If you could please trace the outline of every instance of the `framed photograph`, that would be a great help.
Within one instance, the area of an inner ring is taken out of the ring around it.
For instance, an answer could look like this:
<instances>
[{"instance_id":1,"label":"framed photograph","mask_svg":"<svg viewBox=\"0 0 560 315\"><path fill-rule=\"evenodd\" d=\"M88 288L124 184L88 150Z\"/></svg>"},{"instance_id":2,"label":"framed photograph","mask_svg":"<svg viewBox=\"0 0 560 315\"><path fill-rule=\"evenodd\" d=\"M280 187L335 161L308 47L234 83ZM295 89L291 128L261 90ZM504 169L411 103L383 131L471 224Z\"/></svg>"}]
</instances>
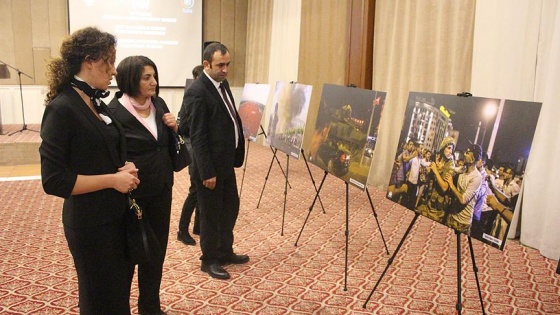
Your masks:
<instances>
[{"instance_id":1,"label":"framed photograph","mask_svg":"<svg viewBox=\"0 0 560 315\"><path fill-rule=\"evenodd\" d=\"M242 121L244 137L249 140L256 141L262 118L268 98L270 89L270 85L264 84L246 83L241 96L241 100L239 105L238 112Z\"/></svg>"},{"instance_id":2,"label":"framed photograph","mask_svg":"<svg viewBox=\"0 0 560 315\"><path fill-rule=\"evenodd\" d=\"M269 117L269 121L267 133L267 141L269 145L299 160L301 151L309 106L313 86L294 83L277 81L272 106Z\"/></svg>"},{"instance_id":3,"label":"framed photograph","mask_svg":"<svg viewBox=\"0 0 560 315\"><path fill-rule=\"evenodd\" d=\"M317 119L314 126L312 142L309 153L309 161L333 175L361 189L365 190L377 138L377 134L386 95L384 92L334 85L324 84Z\"/></svg>"},{"instance_id":4,"label":"framed photograph","mask_svg":"<svg viewBox=\"0 0 560 315\"><path fill-rule=\"evenodd\" d=\"M541 107L540 103L478 97L464 97L451 95L410 92L403 124L389 182L386 197L422 215L497 248L503 249L510 223L516 208L526 166Z\"/></svg>"}]
</instances>

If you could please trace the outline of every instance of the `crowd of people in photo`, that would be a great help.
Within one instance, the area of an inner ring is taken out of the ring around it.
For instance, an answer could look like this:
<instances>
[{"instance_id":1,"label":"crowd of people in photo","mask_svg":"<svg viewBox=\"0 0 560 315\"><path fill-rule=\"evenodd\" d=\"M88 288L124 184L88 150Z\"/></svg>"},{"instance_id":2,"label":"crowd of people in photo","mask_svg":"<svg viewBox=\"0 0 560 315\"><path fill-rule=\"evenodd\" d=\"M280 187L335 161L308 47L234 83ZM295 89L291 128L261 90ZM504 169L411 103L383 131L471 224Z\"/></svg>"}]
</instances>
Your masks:
<instances>
[{"instance_id":1,"label":"crowd of people in photo","mask_svg":"<svg viewBox=\"0 0 560 315\"><path fill-rule=\"evenodd\" d=\"M454 138L445 137L435 152L421 147L423 146L412 138L402 145L402 150L396 155L387 192L387 198L417 212L422 215L499 248L503 242L517 202L522 180L521 174L515 174L513 167L508 163L496 165L479 144L471 144L462 151L457 150Z\"/></svg>"}]
</instances>

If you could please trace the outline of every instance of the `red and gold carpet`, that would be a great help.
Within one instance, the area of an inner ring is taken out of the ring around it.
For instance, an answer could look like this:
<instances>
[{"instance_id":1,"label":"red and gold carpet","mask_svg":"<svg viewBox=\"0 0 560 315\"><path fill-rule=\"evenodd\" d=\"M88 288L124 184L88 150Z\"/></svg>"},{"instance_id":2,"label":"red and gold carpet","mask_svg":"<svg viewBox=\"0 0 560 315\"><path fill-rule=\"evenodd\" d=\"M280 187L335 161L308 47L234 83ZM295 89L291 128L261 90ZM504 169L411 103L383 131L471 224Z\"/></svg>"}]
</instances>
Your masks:
<instances>
[{"instance_id":1,"label":"red and gold carpet","mask_svg":"<svg viewBox=\"0 0 560 315\"><path fill-rule=\"evenodd\" d=\"M287 186L278 163L274 162L265 185L265 180L272 158L270 148L251 143L246 168L238 170L238 183L241 188L241 209L235 232L235 252L250 255L251 260L247 265L227 266L233 278L226 281L212 279L200 270L199 246L186 246L176 240L177 225L181 207L189 185L187 170L176 175L170 236L161 293L162 307L170 314L456 314L457 296L456 237L452 230L420 216L366 307L364 302L387 265L389 260L366 193L353 187L349 188L348 249L347 281L345 286L346 213L345 198L345 183L331 175L327 176L320 194L322 205L318 201L309 214L315 191L304 160L290 159ZM61 199L45 195L38 180L0 181L0 314L78 314L76 277L61 225ZM543 257L536 250L525 247L516 241L508 241L504 253L473 240L475 255L486 314L560 314L560 275L554 274L557 262ZM393 253L413 217L413 213L385 199L383 192L370 187L370 193L389 251ZM462 236L462 314L482 314L466 237ZM324 172L310 164L315 182L318 187ZM136 309L137 288L134 283L131 301L134 313ZM280 164L286 171L286 155L278 153ZM308 213L309 219L296 246L296 241Z\"/></svg>"}]
</instances>

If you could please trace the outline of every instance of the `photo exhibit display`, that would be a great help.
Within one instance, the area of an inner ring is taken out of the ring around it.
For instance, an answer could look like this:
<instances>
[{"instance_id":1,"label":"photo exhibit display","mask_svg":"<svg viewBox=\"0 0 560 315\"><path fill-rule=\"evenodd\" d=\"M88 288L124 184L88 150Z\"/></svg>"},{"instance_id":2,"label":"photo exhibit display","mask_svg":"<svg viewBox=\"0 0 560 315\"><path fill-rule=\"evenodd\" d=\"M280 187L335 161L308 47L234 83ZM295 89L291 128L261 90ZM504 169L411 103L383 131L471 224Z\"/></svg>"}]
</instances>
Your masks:
<instances>
[{"instance_id":1,"label":"photo exhibit display","mask_svg":"<svg viewBox=\"0 0 560 315\"><path fill-rule=\"evenodd\" d=\"M243 133L245 138L251 141L256 141L261 121L269 95L270 89L270 85L266 84L246 83L243 90L238 110L239 115L241 119L243 127Z\"/></svg>"},{"instance_id":2,"label":"photo exhibit display","mask_svg":"<svg viewBox=\"0 0 560 315\"><path fill-rule=\"evenodd\" d=\"M268 144L292 157L299 159L301 151L309 106L313 86L287 82L279 81L276 84L272 106L268 119L267 140Z\"/></svg>"},{"instance_id":3,"label":"photo exhibit display","mask_svg":"<svg viewBox=\"0 0 560 315\"><path fill-rule=\"evenodd\" d=\"M509 228L517 203L542 103L477 97L464 97L452 95L410 92L399 140L389 181L386 197L424 216L503 251Z\"/></svg>"},{"instance_id":4,"label":"photo exhibit display","mask_svg":"<svg viewBox=\"0 0 560 315\"><path fill-rule=\"evenodd\" d=\"M314 126L309 126L313 133L308 158L310 162L333 175L363 190L366 189L368 176L377 139L378 130L386 96L386 92L382 92L328 84L324 84L317 117Z\"/></svg>"},{"instance_id":5,"label":"photo exhibit display","mask_svg":"<svg viewBox=\"0 0 560 315\"><path fill-rule=\"evenodd\" d=\"M117 48L116 65L125 57L137 55L143 55L154 61L158 68L160 87L182 87L185 83L185 78L192 78L191 70L202 61L202 0L183 1L115 0L68 0L68 9L69 29L71 33L84 27L91 26L97 27L101 30L115 35L117 40ZM117 85L113 79L112 85Z\"/></svg>"}]
</instances>

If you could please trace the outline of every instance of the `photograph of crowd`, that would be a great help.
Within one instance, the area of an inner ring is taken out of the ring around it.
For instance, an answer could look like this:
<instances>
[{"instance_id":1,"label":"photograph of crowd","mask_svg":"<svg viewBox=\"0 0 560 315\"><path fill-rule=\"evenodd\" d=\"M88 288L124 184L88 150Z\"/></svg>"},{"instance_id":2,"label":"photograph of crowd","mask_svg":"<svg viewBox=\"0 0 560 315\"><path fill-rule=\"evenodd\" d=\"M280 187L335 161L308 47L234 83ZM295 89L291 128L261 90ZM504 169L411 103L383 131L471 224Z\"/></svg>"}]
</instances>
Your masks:
<instances>
[{"instance_id":1,"label":"photograph of crowd","mask_svg":"<svg viewBox=\"0 0 560 315\"><path fill-rule=\"evenodd\" d=\"M486 98L410 92L398 146L388 186L386 197L424 216L499 249L503 250L508 230L519 199L524 173L541 107L541 103Z\"/></svg>"},{"instance_id":2,"label":"photograph of crowd","mask_svg":"<svg viewBox=\"0 0 560 315\"><path fill-rule=\"evenodd\" d=\"M267 133L267 143L273 147L299 160L301 151L312 89L312 85L306 85L288 82L278 81L275 89L273 101L273 107L270 112Z\"/></svg>"},{"instance_id":3,"label":"photograph of crowd","mask_svg":"<svg viewBox=\"0 0 560 315\"><path fill-rule=\"evenodd\" d=\"M387 93L357 88L324 84L317 118L314 125L309 155L309 161L326 171L363 190L366 188L370 168L377 138L377 134L385 99Z\"/></svg>"}]
</instances>

